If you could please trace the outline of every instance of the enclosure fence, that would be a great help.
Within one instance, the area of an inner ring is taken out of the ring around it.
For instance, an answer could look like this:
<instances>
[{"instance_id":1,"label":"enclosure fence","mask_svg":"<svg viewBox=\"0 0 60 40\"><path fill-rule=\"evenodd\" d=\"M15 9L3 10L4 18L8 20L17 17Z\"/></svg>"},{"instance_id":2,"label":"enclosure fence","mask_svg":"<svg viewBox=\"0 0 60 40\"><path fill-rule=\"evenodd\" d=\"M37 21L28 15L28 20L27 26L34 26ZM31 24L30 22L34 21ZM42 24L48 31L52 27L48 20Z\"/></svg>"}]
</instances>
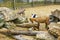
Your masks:
<instances>
[{"instance_id":1,"label":"enclosure fence","mask_svg":"<svg viewBox=\"0 0 60 40\"><path fill-rule=\"evenodd\" d=\"M43 5L47 5L56 4L60 4L60 1L58 0L0 0L0 7L7 7L12 8L16 9L14 8L26 7L30 7Z\"/></svg>"}]
</instances>

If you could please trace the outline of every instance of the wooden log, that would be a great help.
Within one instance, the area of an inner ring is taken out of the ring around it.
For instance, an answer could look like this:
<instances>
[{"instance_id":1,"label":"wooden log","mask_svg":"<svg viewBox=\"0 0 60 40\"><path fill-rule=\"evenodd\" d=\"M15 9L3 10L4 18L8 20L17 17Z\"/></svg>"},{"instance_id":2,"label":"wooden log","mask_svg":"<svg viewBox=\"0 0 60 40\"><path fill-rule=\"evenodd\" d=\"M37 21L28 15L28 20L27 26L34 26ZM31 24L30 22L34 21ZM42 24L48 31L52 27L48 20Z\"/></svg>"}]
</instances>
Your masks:
<instances>
[{"instance_id":1,"label":"wooden log","mask_svg":"<svg viewBox=\"0 0 60 40\"><path fill-rule=\"evenodd\" d=\"M29 35L33 36L37 34L39 31L20 31L10 30L6 29L8 30L4 30L0 29L0 33L7 34L17 35L21 34L25 35Z\"/></svg>"},{"instance_id":2,"label":"wooden log","mask_svg":"<svg viewBox=\"0 0 60 40\"><path fill-rule=\"evenodd\" d=\"M37 34L39 32L35 31L13 31L15 32L11 31L10 30L10 34L16 35L20 34L25 35L29 35L33 36Z\"/></svg>"},{"instance_id":3,"label":"wooden log","mask_svg":"<svg viewBox=\"0 0 60 40\"><path fill-rule=\"evenodd\" d=\"M37 27L37 24L29 23L25 23L23 24L15 24L19 27L26 27L24 28L28 27L27 28L33 27Z\"/></svg>"}]
</instances>

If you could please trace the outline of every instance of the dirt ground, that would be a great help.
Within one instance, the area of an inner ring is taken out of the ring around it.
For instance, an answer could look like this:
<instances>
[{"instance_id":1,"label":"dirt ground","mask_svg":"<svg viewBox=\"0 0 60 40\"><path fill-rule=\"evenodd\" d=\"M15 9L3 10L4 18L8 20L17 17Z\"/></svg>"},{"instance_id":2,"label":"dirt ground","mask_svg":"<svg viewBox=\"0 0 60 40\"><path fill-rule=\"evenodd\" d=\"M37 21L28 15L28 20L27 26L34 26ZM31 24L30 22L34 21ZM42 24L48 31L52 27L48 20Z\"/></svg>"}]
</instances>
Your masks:
<instances>
[{"instance_id":1,"label":"dirt ground","mask_svg":"<svg viewBox=\"0 0 60 40\"><path fill-rule=\"evenodd\" d=\"M27 18L31 17L32 14L37 14L38 18L40 16L48 16L52 13L50 12L56 10L54 9L59 9L60 11L60 5L50 5L46 6L42 6L34 7L26 8L25 15L26 13L26 17L29 17Z\"/></svg>"}]
</instances>

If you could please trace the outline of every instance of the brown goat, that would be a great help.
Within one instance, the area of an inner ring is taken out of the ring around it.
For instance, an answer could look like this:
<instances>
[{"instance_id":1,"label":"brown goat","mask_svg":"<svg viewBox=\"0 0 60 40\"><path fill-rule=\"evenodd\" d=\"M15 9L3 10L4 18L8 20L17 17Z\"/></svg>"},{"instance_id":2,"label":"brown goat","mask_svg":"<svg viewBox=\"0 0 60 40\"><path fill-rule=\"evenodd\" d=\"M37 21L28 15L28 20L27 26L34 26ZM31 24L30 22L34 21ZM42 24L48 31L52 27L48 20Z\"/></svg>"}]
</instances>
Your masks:
<instances>
[{"instance_id":1,"label":"brown goat","mask_svg":"<svg viewBox=\"0 0 60 40\"><path fill-rule=\"evenodd\" d=\"M49 17L47 17L43 16L45 17L40 17L34 18L30 18L30 20L33 24L34 21L38 23L38 27L37 27L39 30L40 23L45 23L46 25L47 30L48 29L47 25L49 25Z\"/></svg>"}]
</instances>

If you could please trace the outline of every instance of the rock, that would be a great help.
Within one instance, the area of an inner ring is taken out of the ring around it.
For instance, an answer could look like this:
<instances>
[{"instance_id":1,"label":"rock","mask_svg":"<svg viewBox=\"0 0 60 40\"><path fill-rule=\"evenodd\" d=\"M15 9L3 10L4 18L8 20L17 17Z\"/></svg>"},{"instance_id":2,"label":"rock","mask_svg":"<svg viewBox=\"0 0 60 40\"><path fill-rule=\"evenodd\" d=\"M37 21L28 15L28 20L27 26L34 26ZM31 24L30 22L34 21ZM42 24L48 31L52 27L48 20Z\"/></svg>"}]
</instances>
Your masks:
<instances>
[{"instance_id":1,"label":"rock","mask_svg":"<svg viewBox=\"0 0 60 40\"><path fill-rule=\"evenodd\" d=\"M60 10L58 9L55 10L51 12L53 16L54 16L60 19Z\"/></svg>"},{"instance_id":2,"label":"rock","mask_svg":"<svg viewBox=\"0 0 60 40\"><path fill-rule=\"evenodd\" d=\"M0 10L0 28L3 26L4 22L4 18L3 13L2 15Z\"/></svg>"},{"instance_id":3,"label":"rock","mask_svg":"<svg viewBox=\"0 0 60 40\"><path fill-rule=\"evenodd\" d=\"M53 23L49 25L49 27L48 32L56 37L60 36L60 27L57 23Z\"/></svg>"},{"instance_id":4,"label":"rock","mask_svg":"<svg viewBox=\"0 0 60 40\"><path fill-rule=\"evenodd\" d=\"M19 16L21 15L19 15L17 10L13 10L9 8L5 7L0 7L0 13L1 11L0 15L1 13L4 17L2 18L6 18L3 20L8 21L14 20L18 18L18 19L21 18L19 19L23 21L27 19ZM22 12L24 12L20 10L22 10L23 9L19 10L20 11Z\"/></svg>"},{"instance_id":5,"label":"rock","mask_svg":"<svg viewBox=\"0 0 60 40\"><path fill-rule=\"evenodd\" d=\"M57 25L60 26L60 22L57 22Z\"/></svg>"},{"instance_id":6,"label":"rock","mask_svg":"<svg viewBox=\"0 0 60 40\"><path fill-rule=\"evenodd\" d=\"M12 22L5 22L4 27L11 30L12 29L13 29L17 26Z\"/></svg>"},{"instance_id":7,"label":"rock","mask_svg":"<svg viewBox=\"0 0 60 40\"><path fill-rule=\"evenodd\" d=\"M29 31L33 31L35 29L32 27L27 30Z\"/></svg>"},{"instance_id":8,"label":"rock","mask_svg":"<svg viewBox=\"0 0 60 40\"><path fill-rule=\"evenodd\" d=\"M23 23L29 22L27 21L29 20L25 17L20 16L18 13L18 11L10 9L11 8L4 7L0 7L0 28L4 27L3 26L7 27L11 27L12 26L16 23L20 23L18 24ZM12 23L9 22L14 22L14 24ZM20 10L19 9L19 11L20 11ZM23 12L23 11L22 10L22 12ZM7 23L6 24L6 22L7 22Z\"/></svg>"},{"instance_id":9,"label":"rock","mask_svg":"<svg viewBox=\"0 0 60 40\"><path fill-rule=\"evenodd\" d=\"M28 19L25 17L19 15L17 19L15 20L13 20L15 24L17 24L28 23Z\"/></svg>"},{"instance_id":10,"label":"rock","mask_svg":"<svg viewBox=\"0 0 60 40\"><path fill-rule=\"evenodd\" d=\"M2 22L0 23L0 27L1 29L4 24L4 22Z\"/></svg>"},{"instance_id":11,"label":"rock","mask_svg":"<svg viewBox=\"0 0 60 40\"><path fill-rule=\"evenodd\" d=\"M17 35L12 37L16 38L14 39L21 40L27 40L23 38L22 37L21 35Z\"/></svg>"},{"instance_id":12,"label":"rock","mask_svg":"<svg viewBox=\"0 0 60 40\"><path fill-rule=\"evenodd\" d=\"M18 13L14 12L15 11L11 9L6 7L0 7L1 14L3 14L5 19L3 20L8 21L13 20L17 18L17 14Z\"/></svg>"},{"instance_id":13,"label":"rock","mask_svg":"<svg viewBox=\"0 0 60 40\"><path fill-rule=\"evenodd\" d=\"M32 36L20 35L14 35L13 37L18 40L35 40Z\"/></svg>"},{"instance_id":14,"label":"rock","mask_svg":"<svg viewBox=\"0 0 60 40\"><path fill-rule=\"evenodd\" d=\"M39 31L41 32L37 33L36 38L42 40L55 40L55 38L46 31Z\"/></svg>"}]
</instances>

